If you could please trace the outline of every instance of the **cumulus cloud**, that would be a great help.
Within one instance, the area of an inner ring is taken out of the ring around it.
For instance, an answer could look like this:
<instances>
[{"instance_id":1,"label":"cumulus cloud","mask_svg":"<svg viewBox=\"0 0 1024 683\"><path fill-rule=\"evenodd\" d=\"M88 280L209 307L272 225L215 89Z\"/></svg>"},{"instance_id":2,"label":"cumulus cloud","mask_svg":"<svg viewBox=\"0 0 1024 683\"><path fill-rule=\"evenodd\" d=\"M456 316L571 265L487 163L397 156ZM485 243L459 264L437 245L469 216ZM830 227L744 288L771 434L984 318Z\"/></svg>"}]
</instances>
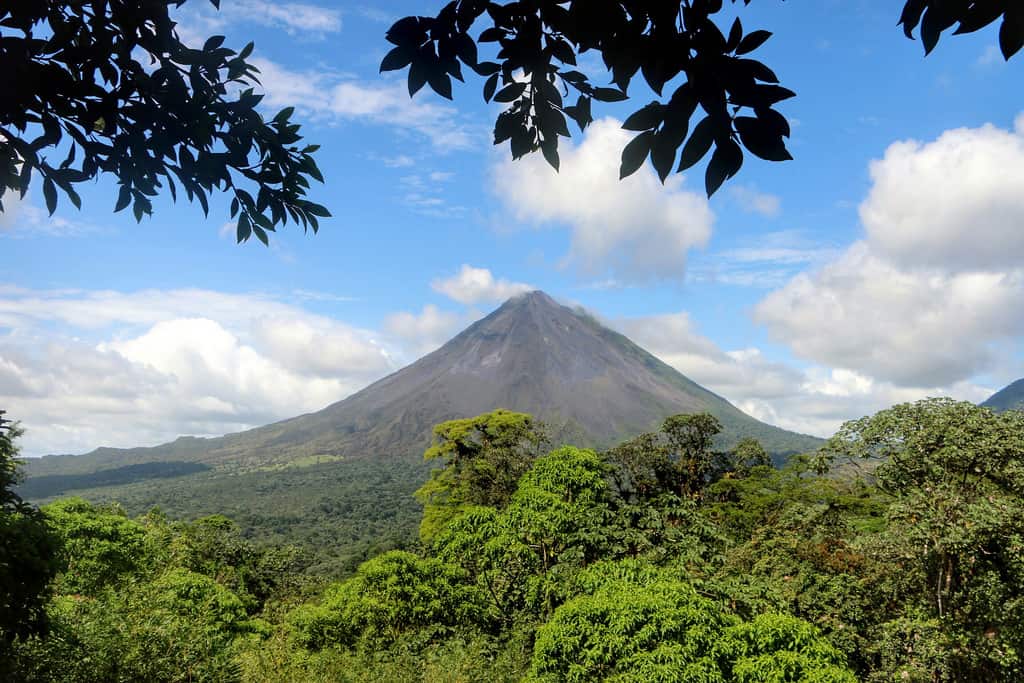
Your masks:
<instances>
[{"instance_id":1,"label":"cumulus cloud","mask_svg":"<svg viewBox=\"0 0 1024 683\"><path fill-rule=\"evenodd\" d=\"M872 249L903 266L932 266L952 270L998 269L1016 267L1024 261L1024 147L1024 119L1022 115L1013 130L1004 130L989 124L975 129L963 128L947 131L932 142L902 141L890 145L883 157L870 163L872 187L859 212Z\"/></svg>"},{"instance_id":2,"label":"cumulus cloud","mask_svg":"<svg viewBox=\"0 0 1024 683\"><path fill-rule=\"evenodd\" d=\"M615 320L610 323L644 348L698 383L732 400L755 398L775 398L786 395L802 379L799 372L783 364L767 360L757 348L725 351L708 338L698 333L687 312L676 313Z\"/></svg>"},{"instance_id":3,"label":"cumulus cloud","mask_svg":"<svg viewBox=\"0 0 1024 683\"><path fill-rule=\"evenodd\" d=\"M726 351L700 333L686 312L607 321L614 327L694 381L722 396L753 417L782 428L823 437L831 436L845 420L871 414L896 403L917 400L930 396L951 396L960 400L981 401L991 394L991 389L961 380L945 386L927 385L908 387L874 379L850 370L815 365L803 368L769 358L756 346Z\"/></svg>"},{"instance_id":4,"label":"cumulus cloud","mask_svg":"<svg viewBox=\"0 0 1024 683\"><path fill-rule=\"evenodd\" d=\"M1018 119L1015 130L1001 130L991 125L947 131L930 143L908 141L891 144L882 159L871 162L872 186L859 211L867 235L821 269L796 276L757 305L753 315L776 338L807 359L901 387L951 386L993 369L1018 346L1024 327L1020 304L1024 297L1024 179L1024 119Z\"/></svg>"},{"instance_id":5,"label":"cumulus cloud","mask_svg":"<svg viewBox=\"0 0 1024 683\"><path fill-rule=\"evenodd\" d=\"M435 290L458 302L465 304L490 303L502 301L516 295L535 289L531 285L495 278L490 270L463 264L458 273L448 278L434 280L430 286Z\"/></svg>"},{"instance_id":6,"label":"cumulus cloud","mask_svg":"<svg viewBox=\"0 0 1024 683\"><path fill-rule=\"evenodd\" d=\"M262 58L252 58L251 62L260 69L260 79L266 95L265 104L273 108L295 106L314 116L330 121L352 121L390 126L403 131L411 131L428 139L437 150L470 149L478 142L477 137L468 127L459 123L456 110L429 93L419 93L416 98L409 98L404 81L368 82L347 78L328 72L294 71Z\"/></svg>"},{"instance_id":7,"label":"cumulus cloud","mask_svg":"<svg viewBox=\"0 0 1024 683\"><path fill-rule=\"evenodd\" d=\"M442 310L432 304L427 304L419 314L405 311L392 314L385 319L383 327L385 332L403 341L416 357L424 355L438 348L471 320L467 316Z\"/></svg>"},{"instance_id":8,"label":"cumulus cloud","mask_svg":"<svg viewBox=\"0 0 1024 683\"><path fill-rule=\"evenodd\" d=\"M265 295L230 294L203 290L148 290L134 293L31 290L7 287L0 289L0 404L29 429L24 440L26 453L78 452L102 445L131 446L158 443L183 434L214 435L251 427L316 409L340 399L395 368L394 349L380 342L377 334L302 309Z\"/></svg>"},{"instance_id":9,"label":"cumulus cloud","mask_svg":"<svg viewBox=\"0 0 1024 683\"><path fill-rule=\"evenodd\" d=\"M733 402L737 407L760 420L787 429L823 437L832 436L844 421L872 414L895 404L919 400L927 397L944 396L978 403L992 394L992 390L966 380L942 387L905 387L869 378L852 371L816 366L803 371L801 381L783 395L772 397L754 397L740 396Z\"/></svg>"},{"instance_id":10,"label":"cumulus cloud","mask_svg":"<svg viewBox=\"0 0 1024 683\"><path fill-rule=\"evenodd\" d=\"M1020 271L949 273L938 270L904 270L875 255L868 243L858 242L837 260L813 274L801 274L760 302L755 309L755 319L801 356L836 367L846 368L904 385L917 386L945 385L986 370L996 359L997 346L993 342L1024 334L1024 322L1019 303L1024 295L1024 276Z\"/></svg>"},{"instance_id":11,"label":"cumulus cloud","mask_svg":"<svg viewBox=\"0 0 1024 683\"><path fill-rule=\"evenodd\" d=\"M663 187L651 169L645 166L625 180L619 181L618 170L622 148L632 138L615 119L607 118L593 122L578 147L563 139L560 147L561 167L559 172L554 172L538 154L516 161L505 158L492 169L492 190L515 219L528 223L565 225L571 230L571 248L566 260L587 276L610 274L620 281L646 282L659 279L683 279L688 250L706 244L710 236L714 217L703 195L684 189L684 177L673 174Z\"/></svg>"}]
</instances>

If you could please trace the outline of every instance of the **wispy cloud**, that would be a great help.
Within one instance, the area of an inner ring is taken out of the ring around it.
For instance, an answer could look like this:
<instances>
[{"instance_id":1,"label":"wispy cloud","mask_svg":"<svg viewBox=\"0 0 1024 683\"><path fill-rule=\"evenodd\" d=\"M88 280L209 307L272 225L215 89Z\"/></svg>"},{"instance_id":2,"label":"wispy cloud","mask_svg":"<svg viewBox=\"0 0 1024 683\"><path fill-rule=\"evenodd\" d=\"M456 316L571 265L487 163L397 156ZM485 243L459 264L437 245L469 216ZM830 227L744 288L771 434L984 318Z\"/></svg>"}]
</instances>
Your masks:
<instances>
[{"instance_id":1,"label":"wispy cloud","mask_svg":"<svg viewBox=\"0 0 1024 683\"><path fill-rule=\"evenodd\" d=\"M431 142L436 151L473 148L483 136L473 132L470 127L459 122L458 112L429 93L421 93L410 99L404 81L368 82L349 78L327 71L294 71L262 58L253 58L252 62L261 70L260 79L266 94L265 104L275 108L295 106L313 116L332 122L352 121L391 127L400 131L418 134Z\"/></svg>"},{"instance_id":2,"label":"wispy cloud","mask_svg":"<svg viewBox=\"0 0 1024 683\"><path fill-rule=\"evenodd\" d=\"M342 28L342 11L305 2L274 2L270 0L224 0L219 11L206 3L191 3L179 11L177 18L179 35L187 45L199 46L206 38L230 25L251 24L282 30L293 36L309 39L321 39L327 34L340 32Z\"/></svg>"},{"instance_id":3,"label":"wispy cloud","mask_svg":"<svg viewBox=\"0 0 1024 683\"><path fill-rule=\"evenodd\" d=\"M781 199L776 195L760 191L751 185L734 185L729 187L729 195L739 206L745 212L758 214L765 217L774 218L781 212Z\"/></svg>"},{"instance_id":4,"label":"wispy cloud","mask_svg":"<svg viewBox=\"0 0 1024 683\"><path fill-rule=\"evenodd\" d=\"M751 240L748 246L713 252L695 257L688 277L691 281L706 282L766 289L780 287L801 271L821 266L839 254L840 250L832 245L822 244L809 239L799 231L775 231Z\"/></svg>"},{"instance_id":5,"label":"wispy cloud","mask_svg":"<svg viewBox=\"0 0 1024 683\"><path fill-rule=\"evenodd\" d=\"M3 210L0 214L0 237L23 238L43 235L48 236L73 237L99 233L105 231L100 227L85 221L67 218L59 213L51 216L43 209L33 204L29 195L23 200L14 192L7 192L3 198Z\"/></svg>"},{"instance_id":6,"label":"wispy cloud","mask_svg":"<svg viewBox=\"0 0 1024 683\"><path fill-rule=\"evenodd\" d=\"M430 172L423 174L412 174L401 177L399 181L402 190L401 201L417 213L436 218L455 218L465 216L469 210L464 206L450 203L444 195L443 185L455 175L451 172Z\"/></svg>"}]
</instances>

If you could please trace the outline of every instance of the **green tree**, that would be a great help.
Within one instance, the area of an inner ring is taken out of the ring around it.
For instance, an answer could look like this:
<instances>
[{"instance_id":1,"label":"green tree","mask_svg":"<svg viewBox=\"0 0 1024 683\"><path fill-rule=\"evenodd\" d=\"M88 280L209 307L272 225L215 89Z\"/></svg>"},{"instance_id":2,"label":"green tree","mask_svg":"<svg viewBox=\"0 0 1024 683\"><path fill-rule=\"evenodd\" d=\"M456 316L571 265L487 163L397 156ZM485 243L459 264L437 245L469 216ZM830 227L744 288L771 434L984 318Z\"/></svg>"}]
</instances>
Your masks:
<instances>
[{"instance_id":1,"label":"green tree","mask_svg":"<svg viewBox=\"0 0 1024 683\"><path fill-rule=\"evenodd\" d=\"M857 679L846 668L843 656L808 623L787 615L767 614L745 623L713 602L698 595L690 585L647 573L638 576L639 581L611 577L593 592L570 600L556 610L551 619L538 630L529 680L578 682L608 680L625 682L670 681L769 681L786 682L793 681L851 683Z\"/></svg>"},{"instance_id":2,"label":"green tree","mask_svg":"<svg viewBox=\"0 0 1024 683\"><path fill-rule=\"evenodd\" d=\"M548 443L545 427L529 415L500 409L471 418L444 422L434 427L434 444L424 452L424 460L440 460L443 466L432 471L430 478L416 493L416 497L425 507L419 535L426 541L431 540L441 528L464 508L475 505L502 507L507 504L521 476Z\"/></svg>"},{"instance_id":3,"label":"green tree","mask_svg":"<svg viewBox=\"0 0 1024 683\"><path fill-rule=\"evenodd\" d=\"M249 618L239 597L210 578L182 569L172 569L149 581L131 579L118 586L106 586L94 596L57 596L50 608L54 627L49 637L22 642L15 654L21 665L16 680L67 683L86 681L129 683L140 681L167 683L238 681L238 666L235 661L236 647L247 639L258 637L265 625Z\"/></svg>"},{"instance_id":4,"label":"green tree","mask_svg":"<svg viewBox=\"0 0 1024 683\"><path fill-rule=\"evenodd\" d=\"M508 105L496 118L494 144L508 142L514 159L539 150L554 169L559 167L558 138L571 136L566 118L574 120L582 131L592 120L591 103L628 100L628 88L638 73L659 99L642 106L622 126L639 134L623 149L620 176L633 174L648 158L661 179L690 168L713 149L704 180L709 196L742 168L744 150L770 162L791 159L784 140L791 134L788 121L773 106L793 96L770 67L750 57L772 34L764 30L747 31L738 18L727 28L714 20L726 4L721 0L683 0L679 2L650 3L639 0L586 0L491 2L487 0L451 0L434 16L411 16L398 20L386 34L394 47L382 60L381 71L408 68L408 88L411 96L427 84L442 97L452 98L451 78L463 80L462 65L484 77L483 98ZM942 32L956 25L956 33L973 32L1000 19L1000 47L1007 60L1024 45L1024 9L1010 0L906 0L899 21L909 38L919 24L926 53L934 48ZM597 87L576 66L578 55L592 50L600 54L615 87ZM480 61L477 44L497 43L496 61ZM481 21L488 25L474 40L470 33Z\"/></svg>"},{"instance_id":5,"label":"green tree","mask_svg":"<svg viewBox=\"0 0 1024 683\"><path fill-rule=\"evenodd\" d=\"M665 436L678 473L679 495L694 496L701 494L712 473L714 456L713 447L715 437L722 431L721 423L713 416L707 413L673 415L663 422L662 431Z\"/></svg>"},{"instance_id":6,"label":"green tree","mask_svg":"<svg viewBox=\"0 0 1024 683\"><path fill-rule=\"evenodd\" d=\"M254 49L251 43L239 52L223 47L224 36L213 36L197 49L183 44L168 11L185 0L89 0L83 1L36 0L4 3L0 10L0 33L5 48L0 52L0 70L5 96L0 106L0 199L9 190L25 195L36 176L51 215L56 209L60 189L76 207L82 204L75 187L104 173L114 176L120 185L115 211L132 206L137 220L152 212L152 198L165 189L176 199L178 183L189 200L195 200L208 212L208 197L214 190L229 193L239 242L253 235L267 244L269 232L291 220L317 231L319 218L330 216L325 208L305 198L310 179L323 180L312 155L317 146L300 146L299 126L291 122L292 108L284 109L267 122L256 109L263 97L252 92L259 72L246 60ZM47 152L65 157L61 162L52 161Z\"/></svg>"},{"instance_id":7,"label":"green tree","mask_svg":"<svg viewBox=\"0 0 1024 683\"><path fill-rule=\"evenodd\" d=\"M58 542L50 532L42 515L37 509L21 500L13 488L20 480L20 464L17 458L19 451L15 440L24 432L17 424L8 426L0 419L0 650L4 649L15 638L41 632L46 624L44 606L49 594L49 584L59 568L57 558ZM4 673L5 664L0 661L0 674Z\"/></svg>"},{"instance_id":8,"label":"green tree","mask_svg":"<svg viewBox=\"0 0 1024 683\"><path fill-rule=\"evenodd\" d=\"M875 590L893 596L903 604L901 632L908 631L907 618L918 625L909 630L938 636L934 649L946 654L934 674L944 680L1015 680L1024 674L1024 523L1024 413L1016 411L994 414L989 409L947 399L931 399L886 409L873 416L847 422L823 449L828 458L866 458L879 461L875 474L879 488L892 496L885 532L873 539L866 549L899 571L879 577ZM881 649L888 627L882 625L874 639Z\"/></svg>"},{"instance_id":9,"label":"green tree","mask_svg":"<svg viewBox=\"0 0 1024 683\"><path fill-rule=\"evenodd\" d=\"M69 498L59 500L42 508L50 527L60 540L62 569L55 586L58 592L68 594L98 595L105 587L118 583L129 576L153 569L154 562L143 526L126 515L123 509L116 506L98 507L80 498Z\"/></svg>"},{"instance_id":10,"label":"green tree","mask_svg":"<svg viewBox=\"0 0 1024 683\"><path fill-rule=\"evenodd\" d=\"M483 597L460 568L432 558L422 558L405 551L391 551L368 561L359 567L355 576L345 582L331 586L320 604L300 607L289 616L301 644L309 648L351 647L360 646L372 651L409 632L426 629L436 632L474 625L483 619L484 611Z\"/></svg>"}]
</instances>

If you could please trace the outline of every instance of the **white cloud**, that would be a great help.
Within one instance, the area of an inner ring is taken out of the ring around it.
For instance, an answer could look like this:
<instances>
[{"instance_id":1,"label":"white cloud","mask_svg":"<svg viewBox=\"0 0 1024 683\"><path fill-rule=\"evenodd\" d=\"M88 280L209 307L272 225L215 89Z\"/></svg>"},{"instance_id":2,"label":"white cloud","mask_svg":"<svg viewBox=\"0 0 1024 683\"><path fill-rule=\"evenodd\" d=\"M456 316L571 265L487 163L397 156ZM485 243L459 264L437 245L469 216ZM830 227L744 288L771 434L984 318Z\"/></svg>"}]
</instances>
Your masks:
<instances>
[{"instance_id":1,"label":"white cloud","mask_svg":"<svg viewBox=\"0 0 1024 683\"><path fill-rule=\"evenodd\" d=\"M732 185L729 189L729 194L744 212L758 214L765 217L774 218L781 212L781 199L776 195L759 191L755 187L748 185Z\"/></svg>"},{"instance_id":2,"label":"white cloud","mask_svg":"<svg viewBox=\"0 0 1024 683\"><path fill-rule=\"evenodd\" d=\"M383 327L385 332L403 341L413 353L413 357L422 356L438 348L471 320L467 316L441 310L435 305L427 304L419 314L408 312L400 312L390 315L385 319Z\"/></svg>"},{"instance_id":3,"label":"white cloud","mask_svg":"<svg viewBox=\"0 0 1024 683\"><path fill-rule=\"evenodd\" d=\"M385 156L373 157L389 168L406 168L414 166L416 162L413 158L407 155L395 155L397 156L389 157Z\"/></svg>"},{"instance_id":4,"label":"white cloud","mask_svg":"<svg viewBox=\"0 0 1024 683\"><path fill-rule=\"evenodd\" d=\"M970 382L957 382L944 386L927 386L902 387L889 382L876 380L853 371L815 366L800 368L767 358L760 349L752 347L727 351L699 333L687 313L679 313L613 320L610 324L691 379L724 397L745 412L765 422L790 430L826 437L834 433L844 421L871 414L896 403L943 395L976 402L986 399L992 390Z\"/></svg>"},{"instance_id":5,"label":"white cloud","mask_svg":"<svg viewBox=\"0 0 1024 683\"><path fill-rule=\"evenodd\" d=\"M914 401L928 397L945 396L977 403L985 399L993 392L989 389L970 382L959 382L943 387L902 387L886 382L871 379L848 370L813 367L804 372L802 381L784 395L770 398L740 398L733 402L737 407L760 420L787 429L823 437L831 436L847 420L869 415L898 403Z\"/></svg>"},{"instance_id":6,"label":"white cloud","mask_svg":"<svg viewBox=\"0 0 1024 683\"><path fill-rule=\"evenodd\" d=\"M32 203L30 194L23 200L17 192L8 191L2 199L4 209L0 214L0 236L21 238L40 235L72 237L103 232L98 227L83 221L66 218L59 212L52 216L46 211ZM71 205L63 196L61 206Z\"/></svg>"},{"instance_id":7,"label":"white cloud","mask_svg":"<svg viewBox=\"0 0 1024 683\"><path fill-rule=\"evenodd\" d=\"M538 224L565 224L571 231L571 248L566 260L587 276L611 275L620 280L638 282L683 278L688 249L705 245L710 236L714 217L703 195L685 190L683 176L673 174L663 187L647 165L625 180L619 181L618 170L621 151L631 137L615 119L606 118L593 122L578 147L564 140L560 144L561 170L556 174L538 154L516 161L505 158L492 169L492 190L516 220Z\"/></svg>"},{"instance_id":8,"label":"white cloud","mask_svg":"<svg viewBox=\"0 0 1024 683\"><path fill-rule=\"evenodd\" d=\"M400 178L399 183L404 192L401 196L402 202L415 212L424 215L440 218L456 218L464 216L468 211L467 207L449 203L445 196L445 190L443 186L454 174L446 172L435 171L425 174L410 174Z\"/></svg>"},{"instance_id":9,"label":"white cloud","mask_svg":"<svg viewBox=\"0 0 1024 683\"><path fill-rule=\"evenodd\" d=\"M677 313L616 320L610 323L647 350L698 383L730 399L773 398L784 396L800 383L801 373L787 366L767 359L755 347L726 352L709 339L699 334L687 313Z\"/></svg>"},{"instance_id":10,"label":"white cloud","mask_svg":"<svg viewBox=\"0 0 1024 683\"><path fill-rule=\"evenodd\" d=\"M396 368L392 348L379 342L376 334L304 310L265 295L220 293L204 290L148 290L135 293L31 290L0 287L0 404L28 428L24 443L27 455L88 450L100 445L131 446L158 443L182 434L215 435L251 427L324 407Z\"/></svg>"},{"instance_id":11,"label":"white cloud","mask_svg":"<svg viewBox=\"0 0 1024 683\"><path fill-rule=\"evenodd\" d=\"M337 10L306 3L284 2L274 2L266 0L226 0L222 5L221 9L229 19L249 21L267 26L284 28L290 32L299 33L331 33L340 31L342 27L341 12Z\"/></svg>"},{"instance_id":12,"label":"white cloud","mask_svg":"<svg viewBox=\"0 0 1024 683\"><path fill-rule=\"evenodd\" d=\"M490 270L463 264L458 273L448 278L434 280L430 285L434 290L445 295L454 300L463 304L488 303L503 301L513 296L535 289L531 285L495 278Z\"/></svg>"},{"instance_id":13,"label":"white cloud","mask_svg":"<svg viewBox=\"0 0 1024 683\"><path fill-rule=\"evenodd\" d=\"M835 248L809 239L798 231L776 231L746 240L748 246L703 254L693 259L688 278L697 282L710 282L735 286L754 287L766 289L780 287L805 268L822 265L835 258L841 252Z\"/></svg>"},{"instance_id":14,"label":"white cloud","mask_svg":"<svg viewBox=\"0 0 1024 683\"><path fill-rule=\"evenodd\" d=\"M353 121L389 126L400 130L413 132L427 138L438 151L471 148L479 143L476 134L459 122L457 112L453 107L441 103L439 98L425 91L410 99L404 81L368 82L345 78L330 72L294 71L262 58L252 58L251 62L260 70L260 80L266 93L265 104L273 108L293 106L329 121Z\"/></svg>"},{"instance_id":15,"label":"white cloud","mask_svg":"<svg viewBox=\"0 0 1024 683\"><path fill-rule=\"evenodd\" d=\"M179 37L188 45L198 47L211 35L231 24L241 24L248 23L283 30L292 35L308 38L323 38L326 34L339 32L342 27L342 16L339 10L301 2L275 2L271 0L223 0L219 11L206 3L191 4L182 9L177 17Z\"/></svg>"},{"instance_id":16,"label":"white cloud","mask_svg":"<svg viewBox=\"0 0 1024 683\"><path fill-rule=\"evenodd\" d=\"M982 67L990 67L1004 62L1004 59L999 48L993 44L987 46L976 61L976 65Z\"/></svg>"},{"instance_id":17,"label":"white cloud","mask_svg":"<svg viewBox=\"0 0 1024 683\"><path fill-rule=\"evenodd\" d=\"M797 276L755 306L755 319L800 356L842 370L849 370L875 381L903 387L948 387L994 369L1017 348L1024 329L1020 303L1024 298L1024 183L1024 119L1019 119L1013 132L991 126L947 131L930 143L900 142L890 145L882 159L871 162L872 188L859 210L867 235L821 269Z\"/></svg>"},{"instance_id":18,"label":"white cloud","mask_svg":"<svg viewBox=\"0 0 1024 683\"><path fill-rule=\"evenodd\" d=\"M21 212L24 202L19 193L14 191L6 191L0 201L4 207L0 213L0 232L8 231L14 227Z\"/></svg>"},{"instance_id":19,"label":"white cloud","mask_svg":"<svg viewBox=\"0 0 1024 683\"><path fill-rule=\"evenodd\" d=\"M1024 317L1019 306L1024 297L1024 275L1021 271L949 273L939 270L905 270L873 254L869 244L861 242L818 272L798 275L781 289L768 295L755 307L755 320L767 326L771 334L805 358L908 386L943 386L984 371L998 358L999 343L1024 334Z\"/></svg>"},{"instance_id":20,"label":"white cloud","mask_svg":"<svg viewBox=\"0 0 1024 683\"><path fill-rule=\"evenodd\" d=\"M934 266L950 270L993 269L1015 267L1024 262L1024 158L1024 121L1019 120L1015 131L1003 130L989 124L975 129L962 128L948 131L932 142L904 141L891 144L882 158L870 163L872 187L860 210L861 219L873 250L903 266Z\"/></svg>"}]
</instances>

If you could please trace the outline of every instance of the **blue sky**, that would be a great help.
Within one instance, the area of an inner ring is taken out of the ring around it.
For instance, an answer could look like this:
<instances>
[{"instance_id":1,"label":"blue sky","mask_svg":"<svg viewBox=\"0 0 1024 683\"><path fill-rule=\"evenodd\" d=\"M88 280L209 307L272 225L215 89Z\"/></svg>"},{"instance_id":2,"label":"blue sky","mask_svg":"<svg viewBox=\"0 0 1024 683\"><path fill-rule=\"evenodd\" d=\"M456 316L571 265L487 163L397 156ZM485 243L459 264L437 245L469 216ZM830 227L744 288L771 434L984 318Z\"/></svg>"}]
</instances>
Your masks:
<instances>
[{"instance_id":1,"label":"blue sky","mask_svg":"<svg viewBox=\"0 0 1024 683\"><path fill-rule=\"evenodd\" d=\"M23 441L27 455L157 443L181 434L219 434L318 409L430 350L515 292L534 287L590 310L688 375L764 421L825 436L843 422L897 402L941 393L976 401L1024 374L1022 355L1024 274L1024 105L1018 94L1024 61L1002 62L994 30L944 39L929 58L896 27L899 1L758 2L738 10L746 29L767 28L776 34L757 53L799 97L780 106L793 123L792 162L772 164L748 157L741 172L708 203L703 197L702 166L661 186L646 168L623 184L616 180L618 152L627 137L617 123L652 96L637 80L630 104L597 108L595 125L563 148L563 172L556 177L539 158L514 163L488 140L497 107L483 103L478 79L456 87L454 103L424 92L409 100L400 77L376 73L390 22L405 14L436 12L434 3L273 3L268 0L223 0L221 12L194 0L178 12L183 36L196 42L216 32L237 48L254 39L269 112L293 104L307 140L323 145L318 158L327 182L312 192L334 215L316 236L291 228L275 235L269 250L257 242L235 245L224 201L214 201L208 219L197 206L159 201L154 216L137 225L127 213L114 215L112 180L85 189L81 213L64 204L53 219L44 215L38 190L0 216L0 402L29 429ZM587 55L583 67L599 76L598 60Z\"/></svg>"}]
</instances>

